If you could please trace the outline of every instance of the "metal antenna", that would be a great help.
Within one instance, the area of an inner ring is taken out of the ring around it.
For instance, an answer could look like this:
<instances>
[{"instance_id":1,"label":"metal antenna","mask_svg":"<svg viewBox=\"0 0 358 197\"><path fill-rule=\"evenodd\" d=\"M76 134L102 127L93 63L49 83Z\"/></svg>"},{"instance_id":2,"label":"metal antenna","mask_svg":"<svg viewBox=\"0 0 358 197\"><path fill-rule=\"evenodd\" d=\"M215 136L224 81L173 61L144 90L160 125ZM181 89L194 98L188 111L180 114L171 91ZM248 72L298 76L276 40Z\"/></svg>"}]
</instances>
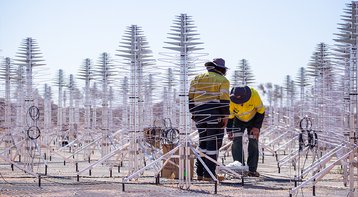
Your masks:
<instances>
[{"instance_id":1,"label":"metal antenna","mask_svg":"<svg viewBox=\"0 0 358 197\"><path fill-rule=\"evenodd\" d=\"M294 96L294 81L292 80L290 75L287 75L286 78L285 83L285 87L284 87L286 91L286 106L287 114L286 114L288 118L288 122L287 122L290 127L294 126L294 114L293 116L294 108L293 110L294 102L293 104Z\"/></svg>"},{"instance_id":2,"label":"metal antenna","mask_svg":"<svg viewBox=\"0 0 358 197\"><path fill-rule=\"evenodd\" d=\"M91 160L91 154L95 145L99 145L97 143L98 139L93 136L97 134L92 132L91 123L91 103L90 99L91 95L90 82L93 78L93 74L92 67L90 59L86 58L80 69L79 79L83 80L85 81L84 94L85 101L84 106L85 110L84 125L84 132L79 132L80 122L80 101L83 97L79 89L77 88L73 78L70 77L70 79L68 87L70 91L70 100L70 104L72 109L70 114L73 114L70 122L70 136L72 137L72 141L65 146L70 148L70 150L73 150L73 154L71 155L74 159L80 152L83 152L83 158L88 160L89 163ZM81 143L81 147L74 150ZM73 101L75 106L73 108ZM66 158L69 159L69 157Z\"/></svg>"},{"instance_id":3,"label":"metal antenna","mask_svg":"<svg viewBox=\"0 0 358 197\"><path fill-rule=\"evenodd\" d=\"M104 162L128 148L129 169L128 173L131 173L139 168L144 162L140 163L144 158L143 153L146 152L143 148L143 137L144 115L143 117L144 109L144 99L145 101L144 92L145 88L143 79L144 79L143 71L144 67L152 65L154 61L151 57L151 52L148 48L148 44L145 38L142 34L141 28L133 24L132 26L128 27L123 41L120 46L123 49L117 50L121 53L117 55L125 58L127 68L129 64L130 77L128 85L124 81L126 87L122 88L122 91L126 91L127 87L129 90L128 94L129 102L129 106L128 131L121 131L122 134L129 132L129 142L118 147L104 155L97 161L83 170L79 171L77 174L81 173L85 170L90 169L99 163L103 163ZM102 54L101 69L98 69L102 75L102 87L107 79L103 78L111 75L109 67L108 56ZM107 113L107 118L102 117L102 121L107 120L108 122L108 109L107 112L102 110L102 116ZM103 104L108 106L108 93L104 92L102 94L107 96L107 101ZM109 141L112 136L108 135L107 134L107 138ZM122 124L127 120L122 120ZM124 103L127 99L123 99ZM123 113L126 113L125 108ZM106 124L104 121L102 125ZM107 88L103 88L104 91Z\"/></svg>"},{"instance_id":4,"label":"metal antenna","mask_svg":"<svg viewBox=\"0 0 358 197\"><path fill-rule=\"evenodd\" d=\"M62 69L59 69L56 77L55 86L58 86L58 102L57 107L58 105L57 112L57 136L58 136L60 141L62 142L64 139L64 132L63 123L64 125L63 118L64 118L63 115L63 87L66 85L64 77L64 73Z\"/></svg>"},{"instance_id":5,"label":"metal antenna","mask_svg":"<svg viewBox=\"0 0 358 197\"><path fill-rule=\"evenodd\" d=\"M90 143L93 139L91 129L91 98L90 85L93 78L92 64L90 58L86 58L80 69L79 76L78 78L85 81L84 94L85 101L84 102L85 111L84 124L85 133L84 135L85 139L85 143Z\"/></svg>"},{"instance_id":6,"label":"metal antenna","mask_svg":"<svg viewBox=\"0 0 358 197\"><path fill-rule=\"evenodd\" d=\"M323 43L318 44L307 70L313 81L311 92L308 98L313 102L305 104L309 111L307 111L312 116L311 120L315 120L318 130L319 148L313 152L312 159L316 158L315 151L321 151L320 158L307 167L299 168L299 179L307 175L312 172L312 176L308 178L299 185L290 190L290 195L297 193L299 189L304 187L309 183L313 183L313 191L317 181L327 174L336 165L341 163L344 174L343 180L345 185L349 182L350 191L348 196L354 196L355 180L356 173L354 169L357 147L357 102L357 86L358 82L357 73L357 10L358 2L353 2L347 5L347 9L344 10L343 23L339 23L339 27L340 33L337 34L334 57L336 62L331 61L331 54L328 46ZM305 86L305 81L301 75L300 85L301 89ZM299 163L300 159L293 154L292 158Z\"/></svg>"},{"instance_id":7,"label":"metal antenna","mask_svg":"<svg viewBox=\"0 0 358 197\"><path fill-rule=\"evenodd\" d=\"M4 62L0 70L0 79L1 79L5 80L5 103L4 101L5 106L4 123L5 133L3 137L2 136L2 141L5 142L5 149L9 148L12 144L16 143L15 142L11 133L12 124L11 117L12 117L11 112L11 99L10 95L11 91L10 87L11 81L14 78L13 73L14 73L13 66L9 57L6 57ZM12 158L12 154L10 149L8 153L7 151L7 156L8 158Z\"/></svg>"},{"instance_id":8,"label":"metal antenna","mask_svg":"<svg viewBox=\"0 0 358 197\"><path fill-rule=\"evenodd\" d=\"M189 187L191 184L191 170L189 157L190 155L190 148L185 148L189 143L189 135L191 132L191 123L188 103L189 87L189 75L191 74L190 69L194 67L197 60L194 52L203 49L196 46L203 43L193 41L198 34L199 33L195 33L195 26L193 25L193 21L191 17L184 14L179 15L181 16L177 16L171 29L176 33L168 33L172 36L168 38L174 41L164 42L173 46L163 48L175 51L177 53L174 57L175 64L179 67L180 74L179 79L179 122L180 142L186 144L179 148L179 153L180 157L179 162L179 187Z\"/></svg>"},{"instance_id":9,"label":"metal antenna","mask_svg":"<svg viewBox=\"0 0 358 197\"><path fill-rule=\"evenodd\" d=\"M37 144L37 140L40 136L40 130L37 124L40 114L38 108L34 104L33 79L33 68L45 65L41 63L43 60L35 39L29 38L24 39L15 60L17 64L25 67L25 78L26 76L25 85L26 86L25 93L25 102L24 104L27 115L25 116L26 120L24 119L22 123L24 129L25 143L25 147L21 150L25 151L21 153L24 160L24 170L36 176L33 172L33 164L36 151L40 151L39 152L41 158L41 150Z\"/></svg>"},{"instance_id":10,"label":"metal antenna","mask_svg":"<svg viewBox=\"0 0 358 197\"><path fill-rule=\"evenodd\" d=\"M143 35L142 31L140 26L133 25L128 27L126 31L120 46L118 46L122 49L116 50L121 53L116 55L124 58L127 62L130 67L129 88L129 124L130 146L130 152L134 153L139 151L139 143L143 143L143 135L137 135L143 133L144 121L144 115L143 117L144 109L144 94L143 69L147 66L153 65L154 61L151 57L151 50L148 49L148 43ZM129 156L129 173L132 173L140 168L143 155L131 154Z\"/></svg>"},{"instance_id":11,"label":"metal antenna","mask_svg":"<svg viewBox=\"0 0 358 197\"><path fill-rule=\"evenodd\" d=\"M357 94L358 92L357 87L358 81L357 73L358 75L357 60L357 49L358 45L357 32L358 31L357 27L358 23L357 19L358 7L358 2L352 0L352 4L347 4L347 8L342 16L343 23L339 23L341 32L338 37L335 41L340 45L340 54L338 57L346 70L345 75L345 79L344 83L345 85L349 84L349 90L345 89L344 96L349 102L349 114L348 119L349 131L349 142L353 145L352 148L353 151L349 154L349 183L350 191L349 196L354 196L355 180L356 173L354 171L354 161L356 157L357 145L358 128L357 123L358 98ZM347 103L344 105L347 106Z\"/></svg>"},{"instance_id":12,"label":"metal antenna","mask_svg":"<svg viewBox=\"0 0 358 197\"><path fill-rule=\"evenodd\" d=\"M342 15L343 23L338 23L340 33L336 33L337 38L333 40L336 42L334 50L335 52L334 56L336 60L336 65L340 65L343 70L342 77L342 85L341 90L343 90L343 110L344 108L343 117L343 125L344 129L350 130L349 120L350 118L350 88L351 78L350 80L351 70L351 57L352 43L354 43L355 35L354 37L355 31L355 26L357 21L351 19L355 19L354 9L352 4L348 4L348 8L344 9L344 15Z\"/></svg>"},{"instance_id":13,"label":"metal antenna","mask_svg":"<svg viewBox=\"0 0 358 197\"><path fill-rule=\"evenodd\" d=\"M332 84L330 79L332 68L328 46L324 43L317 44L316 50L313 54L312 58L307 70L309 74L313 79L314 83L314 90L318 95L314 97L315 108L318 112L318 116L315 117L319 122L317 130L324 130L324 116L326 116L327 108L327 102L325 102L325 97L327 97L328 92ZM318 110L319 108L320 106L323 107L322 110Z\"/></svg>"},{"instance_id":14,"label":"metal antenna","mask_svg":"<svg viewBox=\"0 0 358 197\"><path fill-rule=\"evenodd\" d=\"M101 91L102 99L102 108L101 121L102 119L101 130L102 136L101 153L102 157L106 155L110 152L111 139L109 139L110 134L109 125L113 123L109 123L110 119L109 118L109 111L110 113L109 106L109 86L111 79L111 78L114 74L114 67L112 63L108 53L102 53L99 59L94 71L94 75L102 85L102 93Z\"/></svg>"},{"instance_id":15,"label":"metal antenna","mask_svg":"<svg viewBox=\"0 0 358 197\"><path fill-rule=\"evenodd\" d=\"M306 103L305 102L305 87L309 85L308 81L308 77L306 73L306 71L304 67L301 67L299 70L298 76L296 78L296 84L299 86L300 90L300 102L299 106L300 112L300 117L303 118L305 113L304 111Z\"/></svg>"},{"instance_id":16,"label":"metal antenna","mask_svg":"<svg viewBox=\"0 0 358 197\"><path fill-rule=\"evenodd\" d=\"M69 141L71 142L76 139L75 128L75 114L74 103L75 85L74 78L73 74L70 74L69 79L67 86L67 87L69 91L69 100L68 121L69 129L68 136L67 136Z\"/></svg>"},{"instance_id":17,"label":"metal antenna","mask_svg":"<svg viewBox=\"0 0 358 197\"><path fill-rule=\"evenodd\" d=\"M255 79L247 60L245 59L241 59L243 60L240 60L239 64L236 70L234 70L234 72L231 83L233 87L250 85L253 84Z\"/></svg>"}]
</instances>

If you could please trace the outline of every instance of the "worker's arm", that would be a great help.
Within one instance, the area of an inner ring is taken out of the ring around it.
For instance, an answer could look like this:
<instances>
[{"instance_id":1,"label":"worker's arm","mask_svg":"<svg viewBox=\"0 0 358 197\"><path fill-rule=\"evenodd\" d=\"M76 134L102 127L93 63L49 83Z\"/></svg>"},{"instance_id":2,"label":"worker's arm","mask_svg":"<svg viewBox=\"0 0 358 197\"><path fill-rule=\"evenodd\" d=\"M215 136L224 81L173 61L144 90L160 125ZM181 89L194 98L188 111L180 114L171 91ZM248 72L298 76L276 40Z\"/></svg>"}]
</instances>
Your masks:
<instances>
[{"instance_id":1,"label":"worker's arm","mask_svg":"<svg viewBox=\"0 0 358 197\"><path fill-rule=\"evenodd\" d=\"M234 118L230 118L230 116L229 116L227 124L227 131L226 129L228 136L228 137L231 141L233 138L233 132L234 122Z\"/></svg>"},{"instance_id":2,"label":"worker's arm","mask_svg":"<svg viewBox=\"0 0 358 197\"><path fill-rule=\"evenodd\" d=\"M220 108L220 112L223 116L225 118L230 115L230 112L229 107L230 103L229 88L230 84L228 80L225 81L225 82L221 84L220 89L220 102L221 106Z\"/></svg>"},{"instance_id":3,"label":"worker's arm","mask_svg":"<svg viewBox=\"0 0 358 197\"><path fill-rule=\"evenodd\" d=\"M232 103L230 103L229 108L230 114L228 118L227 128L226 132L227 130L228 138L231 140L233 140L233 135L234 129L235 123L234 125L235 120L234 109L234 104Z\"/></svg>"},{"instance_id":4,"label":"worker's arm","mask_svg":"<svg viewBox=\"0 0 358 197\"><path fill-rule=\"evenodd\" d=\"M262 126L263 121L265 116L265 109L261 99L256 90L255 92L256 96L255 94L254 104L257 112L256 113L253 119L253 128L251 129L251 133L258 141L260 133L260 129Z\"/></svg>"},{"instance_id":5,"label":"worker's arm","mask_svg":"<svg viewBox=\"0 0 358 197\"><path fill-rule=\"evenodd\" d=\"M260 129L262 126L263 121L264 119L265 113L261 114L257 112L254 117L254 120L253 127Z\"/></svg>"},{"instance_id":6,"label":"worker's arm","mask_svg":"<svg viewBox=\"0 0 358 197\"><path fill-rule=\"evenodd\" d=\"M264 121L265 112L265 108L259 95L255 89L255 94L254 105L257 111L253 119L254 123L253 127L260 129L262 127L263 119Z\"/></svg>"}]
</instances>

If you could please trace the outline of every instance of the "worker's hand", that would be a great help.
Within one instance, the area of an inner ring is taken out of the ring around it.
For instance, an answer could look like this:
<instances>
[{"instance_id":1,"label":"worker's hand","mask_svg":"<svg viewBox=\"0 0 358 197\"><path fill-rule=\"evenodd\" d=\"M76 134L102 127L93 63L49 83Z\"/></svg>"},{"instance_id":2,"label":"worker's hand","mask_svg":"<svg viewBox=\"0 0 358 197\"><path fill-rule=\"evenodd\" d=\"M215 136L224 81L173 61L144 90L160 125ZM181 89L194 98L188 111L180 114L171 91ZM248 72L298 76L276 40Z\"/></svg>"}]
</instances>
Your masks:
<instances>
[{"instance_id":1,"label":"worker's hand","mask_svg":"<svg viewBox=\"0 0 358 197\"><path fill-rule=\"evenodd\" d=\"M251 133L255 138L257 141L259 139L260 131L260 129L254 127L251 129Z\"/></svg>"},{"instance_id":2,"label":"worker's hand","mask_svg":"<svg viewBox=\"0 0 358 197\"><path fill-rule=\"evenodd\" d=\"M221 123L222 128L225 128L226 127L228 122L228 118L222 118L220 123Z\"/></svg>"},{"instance_id":3,"label":"worker's hand","mask_svg":"<svg viewBox=\"0 0 358 197\"><path fill-rule=\"evenodd\" d=\"M229 140L233 140L233 133L232 132L228 132L228 138Z\"/></svg>"}]
</instances>

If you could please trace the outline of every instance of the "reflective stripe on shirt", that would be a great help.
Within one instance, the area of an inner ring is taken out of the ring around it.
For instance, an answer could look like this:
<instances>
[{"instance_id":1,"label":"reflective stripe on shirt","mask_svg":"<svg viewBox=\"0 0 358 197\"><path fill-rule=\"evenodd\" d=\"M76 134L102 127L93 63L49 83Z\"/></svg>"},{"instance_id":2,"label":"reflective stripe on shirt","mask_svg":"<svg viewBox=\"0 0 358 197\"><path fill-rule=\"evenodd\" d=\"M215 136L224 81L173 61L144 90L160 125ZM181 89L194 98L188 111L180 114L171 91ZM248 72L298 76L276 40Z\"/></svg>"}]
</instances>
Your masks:
<instances>
[{"instance_id":1,"label":"reflective stripe on shirt","mask_svg":"<svg viewBox=\"0 0 358 197\"><path fill-rule=\"evenodd\" d=\"M214 150L212 151L207 150L206 153L208 155L218 155L219 151Z\"/></svg>"}]
</instances>

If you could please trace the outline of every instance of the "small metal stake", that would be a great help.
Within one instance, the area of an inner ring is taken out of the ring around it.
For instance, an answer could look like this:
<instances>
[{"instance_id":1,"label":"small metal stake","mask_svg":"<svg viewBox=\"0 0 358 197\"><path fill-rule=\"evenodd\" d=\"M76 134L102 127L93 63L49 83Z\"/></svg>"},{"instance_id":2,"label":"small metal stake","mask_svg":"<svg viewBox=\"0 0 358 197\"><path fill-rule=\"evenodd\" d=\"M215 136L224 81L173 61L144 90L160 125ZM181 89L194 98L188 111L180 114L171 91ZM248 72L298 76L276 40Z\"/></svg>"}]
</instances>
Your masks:
<instances>
[{"instance_id":1,"label":"small metal stake","mask_svg":"<svg viewBox=\"0 0 358 197\"><path fill-rule=\"evenodd\" d=\"M215 189L214 194L217 194L217 181L215 181L215 187L214 185Z\"/></svg>"},{"instance_id":2,"label":"small metal stake","mask_svg":"<svg viewBox=\"0 0 358 197\"><path fill-rule=\"evenodd\" d=\"M157 186L158 184L159 186L160 180L159 172L156 177L156 182L155 180Z\"/></svg>"}]
</instances>

